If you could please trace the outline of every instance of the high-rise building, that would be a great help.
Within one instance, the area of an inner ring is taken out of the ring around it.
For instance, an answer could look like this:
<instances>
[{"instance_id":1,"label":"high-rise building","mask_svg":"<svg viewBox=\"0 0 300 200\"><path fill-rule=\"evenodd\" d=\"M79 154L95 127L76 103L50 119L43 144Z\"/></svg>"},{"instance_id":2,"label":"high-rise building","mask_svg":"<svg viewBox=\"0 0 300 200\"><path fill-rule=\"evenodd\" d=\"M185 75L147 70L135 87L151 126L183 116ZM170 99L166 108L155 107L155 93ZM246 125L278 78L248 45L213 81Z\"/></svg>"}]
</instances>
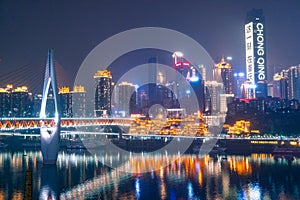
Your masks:
<instances>
[{"instance_id":1,"label":"high-rise building","mask_svg":"<svg viewBox=\"0 0 300 200\"><path fill-rule=\"evenodd\" d=\"M111 98L112 76L109 70L99 70L95 73L94 78L96 83L95 100L94 116L99 117L109 116L111 113Z\"/></svg>"},{"instance_id":2,"label":"high-rise building","mask_svg":"<svg viewBox=\"0 0 300 200\"><path fill-rule=\"evenodd\" d=\"M177 99L176 98L175 91L173 88L174 84L170 83L165 85L156 84L148 84L142 86L137 89L137 93L138 97L137 96L138 104L137 103L139 112L145 115L148 115L150 110L153 109L159 109L154 111L156 112L154 113L160 113L161 111L161 107L165 108L166 109L175 108L179 108L179 104ZM150 85L150 87L156 87L156 95L154 99L150 99L148 94L147 93L147 87L148 89ZM156 105L160 105L161 106L156 106Z\"/></svg>"},{"instance_id":3,"label":"high-rise building","mask_svg":"<svg viewBox=\"0 0 300 200\"><path fill-rule=\"evenodd\" d=\"M245 75L245 73L241 72L237 72L239 73L234 73L234 96L238 98L242 98L242 84L244 84L246 80Z\"/></svg>"},{"instance_id":4,"label":"high-rise building","mask_svg":"<svg viewBox=\"0 0 300 200\"><path fill-rule=\"evenodd\" d=\"M269 82L267 86L268 96L269 97L273 97L274 95L273 83L271 83Z\"/></svg>"},{"instance_id":5,"label":"high-rise building","mask_svg":"<svg viewBox=\"0 0 300 200\"><path fill-rule=\"evenodd\" d=\"M296 99L300 100L300 65L298 66L291 66L288 70L288 82L289 88L288 93L288 97L291 101L291 99Z\"/></svg>"},{"instance_id":6,"label":"high-rise building","mask_svg":"<svg viewBox=\"0 0 300 200\"><path fill-rule=\"evenodd\" d=\"M157 70L158 58L156 57L151 57L153 58L149 58L148 61L148 79L149 83L156 83L157 79Z\"/></svg>"},{"instance_id":7,"label":"high-rise building","mask_svg":"<svg viewBox=\"0 0 300 200\"><path fill-rule=\"evenodd\" d=\"M278 97L282 99L288 99L288 82L287 77L283 76L284 73L281 74L277 73L273 76L273 97Z\"/></svg>"},{"instance_id":8,"label":"high-rise building","mask_svg":"<svg viewBox=\"0 0 300 200\"><path fill-rule=\"evenodd\" d=\"M130 116L131 113L132 115L136 102L136 86L131 83L127 82L123 82L115 86L115 90L117 90L117 92L116 94L118 97L114 99L117 99L117 101L115 105L116 110L118 113L122 113L122 116L126 117Z\"/></svg>"},{"instance_id":9,"label":"high-rise building","mask_svg":"<svg viewBox=\"0 0 300 200\"><path fill-rule=\"evenodd\" d=\"M28 92L28 90L27 86L23 86L21 87L17 87L17 88L13 90L11 98L12 98L12 106L11 110L13 118L14 117L31 117L33 112L32 98L32 94Z\"/></svg>"},{"instance_id":10,"label":"high-rise building","mask_svg":"<svg viewBox=\"0 0 300 200\"><path fill-rule=\"evenodd\" d=\"M149 101L149 97L148 90L147 91L148 87L144 85L142 86L140 86L137 90L137 101L138 101L137 103L138 111L143 114L146 115L148 114L149 109L151 105Z\"/></svg>"},{"instance_id":11,"label":"high-rise building","mask_svg":"<svg viewBox=\"0 0 300 200\"><path fill-rule=\"evenodd\" d=\"M278 97L291 100L294 99L300 100L300 65L298 66L292 66L287 69L275 74L273 77L273 83L274 97Z\"/></svg>"},{"instance_id":12,"label":"high-rise building","mask_svg":"<svg viewBox=\"0 0 300 200\"><path fill-rule=\"evenodd\" d=\"M251 85L255 85L255 97L267 97L267 68L266 51L265 28L265 20L262 9L253 9L247 13L245 28L246 58L246 66L247 80Z\"/></svg>"},{"instance_id":13,"label":"high-rise building","mask_svg":"<svg viewBox=\"0 0 300 200\"><path fill-rule=\"evenodd\" d=\"M61 110L61 116L64 117L73 117L72 104L72 94L69 88L70 87L63 87L59 89L59 96L60 100L59 102L61 107L60 112Z\"/></svg>"},{"instance_id":14,"label":"high-rise building","mask_svg":"<svg viewBox=\"0 0 300 200\"><path fill-rule=\"evenodd\" d=\"M204 65L199 65L198 64L197 69L199 72L201 76L203 81L205 82L206 80L206 69Z\"/></svg>"},{"instance_id":15,"label":"high-rise building","mask_svg":"<svg viewBox=\"0 0 300 200\"><path fill-rule=\"evenodd\" d=\"M256 85L253 85L250 81L246 81L242 84L241 89L242 98L251 99L255 99Z\"/></svg>"},{"instance_id":16,"label":"high-rise building","mask_svg":"<svg viewBox=\"0 0 300 200\"><path fill-rule=\"evenodd\" d=\"M76 118L85 117L86 115L86 92L84 86L74 86L72 93L72 100L73 116Z\"/></svg>"},{"instance_id":17,"label":"high-rise building","mask_svg":"<svg viewBox=\"0 0 300 200\"><path fill-rule=\"evenodd\" d=\"M33 111L32 94L28 92L28 90L27 86L18 87L14 89L12 85L8 84L6 88L0 88L0 116L3 117L29 117L33 116Z\"/></svg>"},{"instance_id":18,"label":"high-rise building","mask_svg":"<svg viewBox=\"0 0 300 200\"><path fill-rule=\"evenodd\" d=\"M224 85L225 93L228 94L234 94L234 83L233 74L233 70L230 64L226 62L225 61L223 57L221 60L221 62L217 63L215 66L214 72L215 80L222 81Z\"/></svg>"},{"instance_id":19,"label":"high-rise building","mask_svg":"<svg viewBox=\"0 0 300 200\"><path fill-rule=\"evenodd\" d=\"M144 87L145 92L148 94L148 98L150 105L151 103L156 101L156 96L157 96L156 92L157 78L157 65L158 61L157 57L153 57L148 60L148 83L150 84L146 84Z\"/></svg>"},{"instance_id":20,"label":"high-rise building","mask_svg":"<svg viewBox=\"0 0 300 200\"><path fill-rule=\"evenodd\" d=\"M85 96L86 94L83 86L74 86L74 87L73 91L70 91L69 87L63 87L59 89L59 94L61 110L61 116L64 117L73 117L77 118L81 117L85 117L85 100L86 102Z\"/></svg>"},{"instance_id":21,"label":"high-rise building","mask_svg":"<svg viewBox=\"0 0 300 200\"><path fill-rule=\"evenodd\" d=\"M33 99L33 114L34 112L33 116L35 117L39 117L40 115L41 106L42 102L42 94L34 94Z\"/></svg>"},{"instance_id":22,"label":"high-rise building","mask_svg":"<svg viewBox=\"0 0 300 200\"><path fill-rule=\"evenodd\" d=\"M195 93L195 95L197 98L199 109L199 111L203 112L204 110L205 101L204 103L205 96L204 93L204 82L202 77L201 74L199 74L197 70L192 66L193 67L190 67L191 74L189 79L187 79L189 82L191 86ZM194 112L196 111L191 111Z\"/></svg>"},{"instance_id":23,"label":"high-rise building","mask_svg":"<svg viewBox=\"0 0 300 200\"><path fill-rule=\"evenodd\" d=\"M2 88L0 88L0 117L7 117L9 113L10 108L9 110L10 105L9 101L10 97L9 99L10 94L9 93L6 89Z\"/></svg>"},{"instance_id":24,"label":"high-rise building","mask_svg":"<svg viewBox=\"0 0 300 200\"><path fill-rule=\"evenodd\" d=\"M204 91L204 80L202 76L202 75L206 76L205 72L205 68L202 66L194 66L189 62L185 60L182 53L180 52L175 52L173 53L174 63L174 68L180 73L180 77L177 77L177 78L176 82L179 87L178 87L176 96L179 100L179 102L186 101L184 100L190 101L191 94L194 94L197 99L198 105L196 106L198 110L193 110L194 108L193 107L191 111L190 108L185 108L187 113L193 113L198 111L199 109L202 113L204 110L204 98L205 100ZM185 88L181 86L186 84L182 83L183 79L181 78L183 78L189 83L189 87ZM204 74L200 74L199 72L200 71Z\"/></svg>"},{"instance_id":25,"label":"high-rise building","mask_svg":"<svg viewBox=\"0 0 300 200\"><path fill-rule=\"evenodd\" d=\"M207 102L205 102L205 111L210 114L212 115L221 114L219 113L223 114L227 112L227 105L226 96L224 93L224 85L215 81L206 81L205 84L206 87L208 91L207 90L206 98Z\"/></svg>"}]
</instances>

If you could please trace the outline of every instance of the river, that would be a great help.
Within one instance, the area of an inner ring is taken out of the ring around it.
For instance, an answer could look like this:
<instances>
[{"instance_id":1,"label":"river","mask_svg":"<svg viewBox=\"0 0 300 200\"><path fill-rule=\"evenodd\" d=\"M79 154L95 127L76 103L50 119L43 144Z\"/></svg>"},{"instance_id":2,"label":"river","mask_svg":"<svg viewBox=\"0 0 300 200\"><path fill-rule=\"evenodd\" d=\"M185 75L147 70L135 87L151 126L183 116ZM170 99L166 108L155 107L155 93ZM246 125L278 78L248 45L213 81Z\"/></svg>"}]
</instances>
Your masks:
<instances>
[{"instance_id":1,"label":"river","mask_svg":"<svg viewBox=\"0 0 300 200\"><path fill-rule=\"evenodd\" d=\"M275 158L270 154L233 155L213 156L204 156L192 154L175 155L163 154L153 155L141 154L137 156L131 155L124 160L120 154L110 155L104 152L100 155L92 154L84 150L72 151L60 151L56 166L47 166L42 164L42 155L40 151L15 151L1 150L0 155L0 200L5 199L107 199L212 199L246 199L300 199L300 158ZM121 160L125 162L120 165L114 164ZM111 166L120 166L116 168Z\"/></svg>"}]
</instances>

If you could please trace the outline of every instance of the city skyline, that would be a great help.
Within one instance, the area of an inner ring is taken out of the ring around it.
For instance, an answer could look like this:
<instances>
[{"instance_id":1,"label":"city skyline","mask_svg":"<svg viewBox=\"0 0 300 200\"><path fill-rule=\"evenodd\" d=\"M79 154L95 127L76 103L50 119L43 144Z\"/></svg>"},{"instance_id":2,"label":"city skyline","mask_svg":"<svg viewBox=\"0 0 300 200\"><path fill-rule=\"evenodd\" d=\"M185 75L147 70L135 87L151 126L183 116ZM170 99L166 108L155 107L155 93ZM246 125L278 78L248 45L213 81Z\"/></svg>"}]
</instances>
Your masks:
<instances>
[{"instance_id":1,"label":"city skyline","mask_svg":"<svg viewBox=\"0 0 300 200\"><path fill-rule=\"evenodd\" d=\"M124 0L120 1L106 0L40 1L36 0L22 1L0 0L0 193L0 199L189 199L300 199L299 167L300 161L300 0L193 0L189 1L169 0Z\"/></svg>"},{"instance_id":2,"label":"city skyline","mask_svg":"<svg viewBox=\"0 0 300 200\"><path fill-rule=\"evenodd\" d=\"M245 47L243 27L246 19L246 13L253 8L262 8L266 19L266 31L267 59L269 67L282 65L286 68L300 63L300 59L297 53L299 48L297 44L300 28L298 19L300 4L296 1L283 2L279 1L245 1L241 3L233 1L194 2L190 3L165 1L153 4L149 2L119 2L121 9L108 2L99 3L95 2L77 2L70 4L58 2L44 3L38 2L16 5L8 1L3 1L0 7L2 15L0 22L5 28L0 33L0 39L2 44L0 48L0 68L4 75L11 73L25 66L37 73L42 73L45 58L44 54L49 47L55 49L56 63L62 71L65 71L66 85L72 86L72 81L80 65L87 54L93 47L112 35L133 28L152 26L170 28L188 35L201 44L217 63L222 56L233 56L231 63L234 69L245 71ZM128 59L125 67L131 67L137 61ZM170 12L165 12L162 5L172 8ZM116 20L103 20L114 16ZM177 16L183 10L185 14ZM68 15L64 11L68 9Z\"/></svg>"}]
</instances>

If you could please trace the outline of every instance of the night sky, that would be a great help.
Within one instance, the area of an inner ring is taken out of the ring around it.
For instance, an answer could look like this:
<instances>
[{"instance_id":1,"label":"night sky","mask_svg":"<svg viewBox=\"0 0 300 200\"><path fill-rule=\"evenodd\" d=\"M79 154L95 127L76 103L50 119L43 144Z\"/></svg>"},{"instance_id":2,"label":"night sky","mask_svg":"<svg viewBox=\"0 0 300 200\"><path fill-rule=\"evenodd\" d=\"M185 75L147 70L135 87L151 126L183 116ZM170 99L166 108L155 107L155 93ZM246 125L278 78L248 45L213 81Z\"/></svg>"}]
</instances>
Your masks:
<instances>
[{"instance_id":1,"label":"night sky","mask_svg":"<svg viewBox=\"0 0 300 200\"><path fill-rule=\"evenodd\" d=\"M235 69L245 71L245 60L244 25L247 11L257 7L263 9L266 21L267 60L271 70L275 66L282 66L286 67L300 64L300 0L197 0L193 1L163 0L122 0L118 1L110 0L67 1L57 0L30 0L26 1L0 0L0 87L4 87L11 78L16 85L29 85L33 91L41 85L46 56L48 48L54 48L56 64L60 75L64 77L64 85L71 85L77 71L84 59L91 50L102 41L115 34L129 29L141 27L162 27L177 30L191 37L200 43L208 52L216 63L224 56L233 56L232 64ZM130 62L134 63L134 56Z\"/></svg>"}]
</instances>

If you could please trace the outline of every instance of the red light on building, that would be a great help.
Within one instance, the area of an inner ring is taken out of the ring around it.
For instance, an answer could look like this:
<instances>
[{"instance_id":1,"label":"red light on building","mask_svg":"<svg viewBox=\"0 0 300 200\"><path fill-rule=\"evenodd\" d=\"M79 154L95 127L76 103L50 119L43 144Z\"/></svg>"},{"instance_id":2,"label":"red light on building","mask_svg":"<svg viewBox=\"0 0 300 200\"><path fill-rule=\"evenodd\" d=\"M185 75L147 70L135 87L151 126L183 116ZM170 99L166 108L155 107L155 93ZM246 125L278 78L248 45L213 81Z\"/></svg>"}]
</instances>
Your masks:
<instances>
[{"instance_id":1,"label":"red light on building","mask_svg":"<svg viewBox=\"0 0 300 200\"><path fill-rule=\"evenodd\" d=\"M177 67L181 67L184 66L185 67L189 67L190 65L190 63L188 62L179 62L175 63L176 68Z\"/></svg>"},{"instance_id":2,"label":"red light on building","mask_svg":"<svg viewBox=\"0 0 300 200\"><path fill-rule=\"evenodd\" d=\"M175 66L178 67L182 66L180 62L178 63L176 63Z\"/></svg>"},{"instance_id":3,"label":"red light on building","mask_svg":"<svg viewBox=\"0 0 300 200\"><path fill-rule=\"evenodd\" d=\"M183 66L190 66L190 63L188 62L183 62L183 64L182 62Z\"/></svg>"}]
</instances>

